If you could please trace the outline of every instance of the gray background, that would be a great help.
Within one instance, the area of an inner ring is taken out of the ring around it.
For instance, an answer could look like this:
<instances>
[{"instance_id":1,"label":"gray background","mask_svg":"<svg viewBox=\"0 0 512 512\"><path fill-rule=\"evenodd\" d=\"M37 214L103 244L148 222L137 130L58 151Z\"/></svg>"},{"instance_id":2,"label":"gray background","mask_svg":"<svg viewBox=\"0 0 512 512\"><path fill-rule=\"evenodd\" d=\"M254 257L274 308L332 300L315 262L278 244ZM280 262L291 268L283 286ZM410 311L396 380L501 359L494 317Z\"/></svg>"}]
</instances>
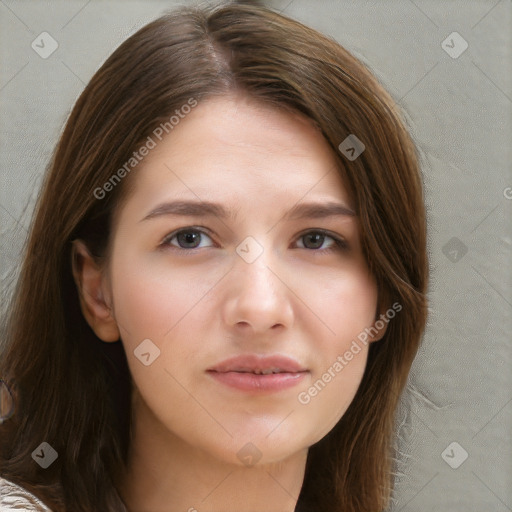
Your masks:
<instances>
[{"instance_id":1,"label":"gray background","mask_svg":"<svg viewBox=\"0 0 512 512\"><path fill-rule=\"evenodd\" d=\"M512 181L511 165L512 119L512 4L510 0L453 1L269 0L267 4L335 38L371 68L403 109L411 132L421 152L428 214L431 269L429 324L399 411L399 456L393 511L512 511L512 394L511 349L512 306L511 267ZM53 148L73 104L93 73L121 42L146 23L178 3L170 1L26 1L0 0L0 110L1 114L0 165L1 276L3 292L10 291L18 269L20 252L29 226L36 193ZM44 60L30 46L44 30L60 44L55 52ZM445 50L447 43L456 51L462 48L460 39L444 41L453 32L458 32L469 46L458 58L452 58ZM469 457L456 469L449 466L460 464L465 451Z\"/></svg>"}]
</instances>

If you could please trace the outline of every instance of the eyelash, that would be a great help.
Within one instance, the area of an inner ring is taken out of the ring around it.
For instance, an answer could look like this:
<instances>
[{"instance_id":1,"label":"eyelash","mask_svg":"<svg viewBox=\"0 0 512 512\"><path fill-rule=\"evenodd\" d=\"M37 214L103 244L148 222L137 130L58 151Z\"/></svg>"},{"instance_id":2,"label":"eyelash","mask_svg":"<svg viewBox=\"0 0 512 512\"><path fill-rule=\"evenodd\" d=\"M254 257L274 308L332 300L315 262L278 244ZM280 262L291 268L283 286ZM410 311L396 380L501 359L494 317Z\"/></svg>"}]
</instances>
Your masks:
<instances>
[{"instance_id":1,"label":"eyelash","mask_svg":"<svg viewBox=\"0 0 512 512\"><path fill-rule=\"evenodd\" d=\"M308 251L322 254L326 254L337 251L345 251L349 249L347 242L343 239L323 229L311 229L300 234L298 238L300 239L310 234L320 234L326 238L330 238L335 242L332 246L324 249L304 248L300 247L299 249L304 249ZM203 234L211 238L208 232L202 229L193 227L188 227L186 228L181 228L167 235L160 244L160 248L183 251L196 251L202 248L184 248L173 245L169 242L181 233L189 233L191 232Z\"/></svg>"}]
</instances>

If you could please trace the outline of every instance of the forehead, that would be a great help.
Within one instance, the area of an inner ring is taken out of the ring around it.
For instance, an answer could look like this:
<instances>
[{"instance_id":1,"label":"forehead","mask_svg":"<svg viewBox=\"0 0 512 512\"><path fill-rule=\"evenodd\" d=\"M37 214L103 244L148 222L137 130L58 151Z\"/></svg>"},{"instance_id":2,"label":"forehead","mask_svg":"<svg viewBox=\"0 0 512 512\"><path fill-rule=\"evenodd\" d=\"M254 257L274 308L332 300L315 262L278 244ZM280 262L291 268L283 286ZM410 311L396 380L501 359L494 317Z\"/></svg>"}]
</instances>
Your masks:
<instances>
[{"instance_id":1,"label":"forehead","mask_svg":"<svg viewBox=\"0 0 512 512\"><path fill-rule=\"evenodd\" d=\"M201 102L162 138L138 166L134 175L130 176L133 199L137 199L139 205L167 200L169 196L230 201L236 199L246 199L252 202L273 201L276 207L286 201L296 202L322 196L341 200L350 205L350 199L340 177L339 166L331 148L317 127L303 116L270 106L246 97L222 97L208 98Z\"/></svg>"}]
</instances>

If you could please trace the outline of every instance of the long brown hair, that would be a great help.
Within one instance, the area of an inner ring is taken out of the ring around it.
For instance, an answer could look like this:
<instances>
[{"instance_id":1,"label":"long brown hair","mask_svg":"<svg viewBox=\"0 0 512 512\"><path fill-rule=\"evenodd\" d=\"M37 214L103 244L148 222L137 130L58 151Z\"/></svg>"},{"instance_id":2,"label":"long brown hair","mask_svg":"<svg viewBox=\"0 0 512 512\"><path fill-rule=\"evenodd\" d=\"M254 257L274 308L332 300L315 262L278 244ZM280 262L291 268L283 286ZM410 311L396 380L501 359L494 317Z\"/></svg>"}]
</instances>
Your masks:
<instances>
[{"instance_id":1,"label":"long brown hair","mask_svg":"<svg viewBox=\"0 0 512 512\"><path fill-rule=\"evenodd\" d=\"M0 375L12 388L16 406L15 414L0 426L0 475L31 490L56 511L125 511L114 483L126 461L130 438L130 400L132 384L122 343L103 343L95 336L82 315L71 266L71 241L81 237L98 258L106 257L112 218L126 192L127 177L98 199L98 192L150 134L191 98L200 102L214 95L242 92L278 108L287 108L306 116L319 127L336 156L341 176L352 197L360 221L362 246L370 269L378 283L380 310L397 301L403 308L390 323L382 341L370 344L366 370L354 400L335 428L310 448L299 503L319 512L382 511L388 504L393 482L395 412L426 323L426 290L428 274L425 213L418 154L396 103L367 68L338 43L293 20L260 6L226 3L214 7L182 7L151 22L125 41L95 74L75 104L54 153L39 196L17 286L2 331L5 345L0 364ZM46 470L35 463L30 454L44 441L57 451L58 459ZM350 159L337 148L352 133L366 145L357 159Z\"/></svg>"}]
</instances>

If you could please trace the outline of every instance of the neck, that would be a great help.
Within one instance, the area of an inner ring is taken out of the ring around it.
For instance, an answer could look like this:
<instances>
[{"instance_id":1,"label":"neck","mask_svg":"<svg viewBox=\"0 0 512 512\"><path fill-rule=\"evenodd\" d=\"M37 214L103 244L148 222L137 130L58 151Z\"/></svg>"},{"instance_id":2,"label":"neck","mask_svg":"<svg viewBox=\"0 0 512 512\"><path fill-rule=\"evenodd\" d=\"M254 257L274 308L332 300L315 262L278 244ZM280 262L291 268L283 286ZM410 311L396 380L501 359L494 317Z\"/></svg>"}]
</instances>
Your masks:
<instances>
[{"instance_id":1,"label":"neck","mask_svg":"<svg viewBox=\"0 0 512 512\"><path fill-rule=\"evenodd\" d=\"M222 460L199 448L190 445L165 428L154 416L149 414L146 406L146 414L135 414L129 458L126 469L117 487L128 512L294 512L303 482L307 456L307 449L274 464L249 466L232 464Z\"/></svg>"}]
</instances>

